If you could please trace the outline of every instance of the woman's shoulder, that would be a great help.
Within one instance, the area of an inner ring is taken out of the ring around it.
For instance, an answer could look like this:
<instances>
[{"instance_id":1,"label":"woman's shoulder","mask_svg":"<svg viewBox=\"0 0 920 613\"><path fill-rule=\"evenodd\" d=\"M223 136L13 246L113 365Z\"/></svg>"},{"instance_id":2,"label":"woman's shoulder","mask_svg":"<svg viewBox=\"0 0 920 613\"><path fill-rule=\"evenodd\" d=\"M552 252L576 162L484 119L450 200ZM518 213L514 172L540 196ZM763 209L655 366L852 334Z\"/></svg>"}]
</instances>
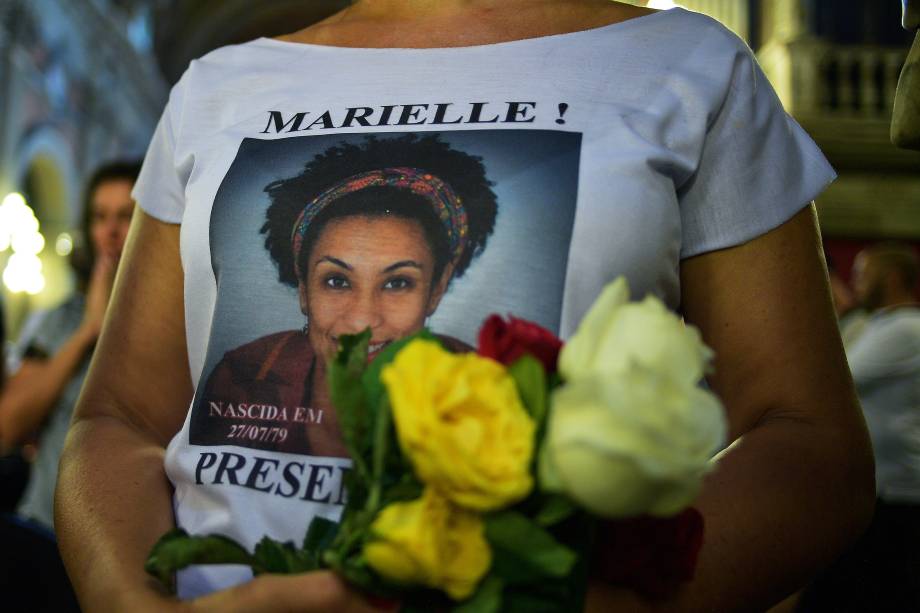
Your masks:
<instances>
[{"instance_id":1,"label":"woman's shoulder","mask_svg":"<svg viewBox=\"0 0 920 613\"><path fill-rule=\"evenodd\" d=\"M704 65L712 59L720 57L733 58L740 54L753 55L747 43L735 32L718 20L706 14L678 7L667 10L647 12L626 20L576 33L573 42L593 55L598 54L607 57L613 67L620 65L644 65L649 67L645 73L648 79L660 80L662 72L680 72L688 66Z\"/></svg>"},{"instance_id":2,"label":"woman's shoulder","mask_svg":"<svg viewBox=\"0 0 920 613\"><path fill-rule=\"evenodd\" d=\"M666 15L659 15L653 27L649 19L650 28L640 34L645 51L658 60L660 67L678 67L693 63L706 63L714 57L734 57L740 54L753 55L747 44L738 34L716 19L705 14L681 8L675 8L665 11Z\"/></svg>"},{"instance_id":3,"label":"woman's shoulder","mask_svg":"<svg viewBox=\"0 0 920 613\"><path fill-rule=\"evenodd\" d=\"M273 93L272 88L280 83L285 85L290 82L277 79L279 74L289 73L291 62L289 51L270 39L258 38L246 42L219 47L191 61L170 92L170 103L195 110L197 103L209 104L216 99L238 98L243 93L263 98Z\"/></svg>"}]
</instances>

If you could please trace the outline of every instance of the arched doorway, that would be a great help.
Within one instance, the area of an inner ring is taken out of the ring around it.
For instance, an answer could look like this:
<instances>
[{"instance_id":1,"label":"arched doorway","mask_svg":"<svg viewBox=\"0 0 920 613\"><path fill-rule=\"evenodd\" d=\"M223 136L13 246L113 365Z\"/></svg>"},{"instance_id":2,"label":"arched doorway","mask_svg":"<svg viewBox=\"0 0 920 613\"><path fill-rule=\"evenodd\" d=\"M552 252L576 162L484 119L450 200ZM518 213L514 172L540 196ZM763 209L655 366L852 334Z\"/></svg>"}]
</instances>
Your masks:
<instances>
[{"instance_id":1,"label":"arched doorway","mask_svg":"<svg viewBox=\"0 0 920 613\"><path fill-rule=\"evenodd\" d=\"M28 314L34 310L50 308L64 300L73 290L73 275L66 256L55 249L58 237L63 233L70 232L79 213L75 204L79 201L69 142L53 125L44 125L27 130L20 142L16 157L20 162L13 188L24 197L26 203L33 211L39 223L39 231L44 238L44 246L36 255L41 263L41 273L45 284L38 293L13 292L6 284L2 284L5 305L7 309L8 335L15 338ZM12 247L0 255L0 269L5 270L13 253ZM0 194L1 199L7 194Z\"/></svg>"}]
</instances>

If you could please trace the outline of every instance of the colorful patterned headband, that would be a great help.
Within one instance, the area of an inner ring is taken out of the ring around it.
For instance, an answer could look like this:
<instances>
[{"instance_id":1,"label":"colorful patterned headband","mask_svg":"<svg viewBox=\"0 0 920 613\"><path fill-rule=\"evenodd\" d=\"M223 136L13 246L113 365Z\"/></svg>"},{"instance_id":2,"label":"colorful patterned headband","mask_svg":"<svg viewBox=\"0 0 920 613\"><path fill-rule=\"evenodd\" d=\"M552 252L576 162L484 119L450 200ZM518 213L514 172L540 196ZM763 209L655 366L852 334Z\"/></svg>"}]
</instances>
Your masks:
<instances>
[{"instance_id":1,"label":"colorful patterned headband","mask_svg":"<svg viewBox=\"0 0 920 613\"><path fill-rule=\"evenodd\" d=\"M294 223L291 237L296 275L301 278L298 261L305 235L309 226L319 213L338 199L348 194L371 187L388 186L406 190L425 198L429 203L447 232L452 261L456 261L462 254L466 246L468 234L468 218L460 197L452 190L450 186L438 177L420 169L408 167L393 167L361 173L347 178L324 191L305 206Z\"/></svg>"}]
</instances>

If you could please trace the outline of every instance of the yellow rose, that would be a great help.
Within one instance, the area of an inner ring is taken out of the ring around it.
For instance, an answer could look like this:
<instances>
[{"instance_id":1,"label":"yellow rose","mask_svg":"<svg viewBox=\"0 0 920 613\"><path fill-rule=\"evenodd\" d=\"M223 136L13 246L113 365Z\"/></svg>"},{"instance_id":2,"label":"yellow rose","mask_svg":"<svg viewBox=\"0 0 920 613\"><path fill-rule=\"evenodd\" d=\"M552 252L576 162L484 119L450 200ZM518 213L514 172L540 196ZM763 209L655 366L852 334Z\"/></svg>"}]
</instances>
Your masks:
<instances>
[{"instance_id":1,"label":"yellow rose","mask_svg":"<svg viewBox=\"0 0 920 613\"><path fill-rule=\"evenodd\" d=\"M543 490L563 492L595 514L613 519L648 514L662 516L673 515L689 505L698 494L704 476L711 466L711 458L722 446L727 433L722 405L713 394L694 385L676 381L634 363L624 371L610 376L589 376L570 381L555 391L539 464L540 483Z\"/></svg>"},{"instance_id":2,"label":"yellow rose","mask_svg":"<svg viewBox=\"0 0 920 613\"><path fill-rule=\"evenodd\" d=\"M472 354L451 354L432 341L417 339L408 344L382 372L381 378L387 388L400 446L411 462L419 478L458 505L475 510L486 511L505 507L525 497L532 488L533 480L529 470L533 453L535 424L522 404L513 380L504 367L495 361Z\"/></svg>"},{"instance_id":3,"label":"yellow rose","mask_svg":"<svg viewBox=\"0 0 920 613\"><path fill-rule=\"evenodd\" d=\"M559 371L567 380L592 374L608 375L623 372L633 363L638 363L658 373L666 374L674 380L694 384L701 379L712 357L712 351L703 343L699 332L695 327L686 325L657 298L650 295L640 302L629 302L629 290L625 278L620 277L606 287L583 319L573 337L564 345L559 358Z\"/></svg>"},{"instance_id":4,"label":"yellow rose","mask_svg":"<svg viewBox=\"0 0 920 613\"><path fill-rule=\"evenodd\" d=\"M472 594L491 565L491 551L484 535L484 526L479 514L456 506L430 488L426 488L421 498L413 501L388 505L378 515L371 527L372 539L364 545L364 554L367 561L379 574L395 582L410 585L423 585L442 590L455 600L465 599Z\"/></svg>"}]
</instances>

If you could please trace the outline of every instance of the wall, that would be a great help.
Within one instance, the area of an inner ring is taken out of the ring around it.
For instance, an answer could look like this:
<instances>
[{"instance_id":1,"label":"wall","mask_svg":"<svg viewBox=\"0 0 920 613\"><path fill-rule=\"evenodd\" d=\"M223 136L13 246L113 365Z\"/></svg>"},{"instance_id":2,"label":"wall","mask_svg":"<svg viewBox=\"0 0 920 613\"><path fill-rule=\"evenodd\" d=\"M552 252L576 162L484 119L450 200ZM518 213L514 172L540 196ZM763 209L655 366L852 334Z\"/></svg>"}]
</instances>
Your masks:
<instances>
[{"instance_id":1,"label":"wall","mask_svg":"<svg viewBox=\"0 0 920 613\"><path fill-rule=\"evenodd\" d=\"M131 11L130 3L81 0L1 0L0 5L0 199L13 190L28 196L47 242L40 256L46 281L45 289L36 295L13 293L0 283L9 332L14 334L30 312L59 303L73 290L73 279L66 257L56 254L55 241L62 232L72 232L81 214L83 182L98 164L115 158L142 157L166 98L167 88L145 46L143 12ZM0 271L6 267L11 252L0 252Z\"/></svg>"}]
</instances>

